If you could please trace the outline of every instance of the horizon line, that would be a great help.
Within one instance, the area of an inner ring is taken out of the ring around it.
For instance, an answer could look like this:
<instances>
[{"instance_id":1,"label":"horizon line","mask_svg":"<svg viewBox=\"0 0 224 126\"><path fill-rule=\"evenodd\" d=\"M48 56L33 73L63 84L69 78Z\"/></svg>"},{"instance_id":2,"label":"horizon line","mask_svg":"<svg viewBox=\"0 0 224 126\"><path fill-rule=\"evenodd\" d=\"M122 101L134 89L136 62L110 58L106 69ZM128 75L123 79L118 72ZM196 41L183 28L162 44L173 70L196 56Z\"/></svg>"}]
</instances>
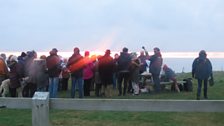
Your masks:
<instances>
[{"instance_id":1,"label":"horizon line","mask_svg":"<svg viewBox=\"0 0 224 126\"><path fill-rule=\"evenodd\" d=\"M160 52L162 53L162 57L165 58L194 58L198 57L198 53L200 52ZM205 52L207 53L207 57L210 58L214 58L218 59L220 58L224 58L224 52ZM73 53L72 51L62 51L60 52L59 50L58 55L59 55L65 58L69 58ZM18 56L22 53L21 52L15 51L3 51L5 52L0 52L0 53L4 53L7 55L5 56L14 55ZM104 55L105 52L103 51L90 51L90 55ZM49 52L47 51L40 51L38 52L37 53L38 57L40 57L42 55L48 56L49 54ZM120 54L120 52L116 51L112 51L111 54L112 58L116 53ZM80 54L83 55L85 51L80 51ZM151 52L147 52L150 54L148 55L152 55L155 53ZM139 52L136 53L139 55Z\"/></svg>"}]
</instances>

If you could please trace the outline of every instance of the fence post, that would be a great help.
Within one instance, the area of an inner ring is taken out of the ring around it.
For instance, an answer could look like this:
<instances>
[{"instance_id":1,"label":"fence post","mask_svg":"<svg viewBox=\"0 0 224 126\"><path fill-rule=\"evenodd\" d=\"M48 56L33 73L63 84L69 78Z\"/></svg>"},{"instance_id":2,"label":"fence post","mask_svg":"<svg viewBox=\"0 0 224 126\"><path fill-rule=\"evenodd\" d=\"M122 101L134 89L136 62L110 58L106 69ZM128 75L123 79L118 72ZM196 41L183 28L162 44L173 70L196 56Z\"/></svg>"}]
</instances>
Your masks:
<instances>
[{"instance_id":1,"label":"fence post","mask_svg":"<svg viewBox=\"0 0 224 126\"><path fill-rule=\"evenodd\" d=\"M47 92L35 92L35 93L32 99L32 126L49 126L49 93Z\"/></svg>"}]
</instances>

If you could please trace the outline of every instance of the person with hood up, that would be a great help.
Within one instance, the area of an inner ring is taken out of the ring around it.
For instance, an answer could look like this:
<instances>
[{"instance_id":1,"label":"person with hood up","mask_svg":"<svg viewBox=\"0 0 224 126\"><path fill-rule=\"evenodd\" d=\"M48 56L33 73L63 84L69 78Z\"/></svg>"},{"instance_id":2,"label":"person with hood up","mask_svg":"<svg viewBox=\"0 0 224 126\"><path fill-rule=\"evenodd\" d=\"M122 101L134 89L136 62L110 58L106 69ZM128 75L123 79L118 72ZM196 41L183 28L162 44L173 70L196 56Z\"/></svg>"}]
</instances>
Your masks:
<instances>
[{"instance_id":1,"label":"person with hood up","mask_svg":"<svg viewBox=\"0 0 224 126\"><path fill-rule=\"evenodd\" d=\"M203 83L204 85L204 98L207 99L208 99L207 90L208 80L210 77L213 78L212 69L212 65L210 61L207 57L206 51L205 50L201 50L199 53L199 56L195 59L194 60L192 66L192 77L197 79L198 82L197 93L196 99L199 100L200 100L201 91L202 85L202 81L205 83Z\"/></svg>"}]
</instances>

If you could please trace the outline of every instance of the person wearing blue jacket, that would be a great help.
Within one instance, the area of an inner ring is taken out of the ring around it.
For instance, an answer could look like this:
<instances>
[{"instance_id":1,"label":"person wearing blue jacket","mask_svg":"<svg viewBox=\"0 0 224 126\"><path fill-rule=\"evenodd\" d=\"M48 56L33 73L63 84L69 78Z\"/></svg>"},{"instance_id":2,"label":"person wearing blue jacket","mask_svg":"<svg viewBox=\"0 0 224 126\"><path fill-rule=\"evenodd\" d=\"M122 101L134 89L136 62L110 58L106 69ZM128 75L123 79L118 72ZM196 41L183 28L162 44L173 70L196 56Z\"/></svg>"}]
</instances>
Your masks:
<instances>
[{"instance_id":1,"label":"person wearing blue jacket","mask_svg":"<svg viewBox=\"0 0 224 126\"><path fill-rule=\"evenodd\" d=\"M169 67L165 64L163 66L163 70L165 74L166 78L174 82L172 83L175 85L173 85L176 91L179 92L180 92L180 90L178 86L175 72Z\"/></svg>"},{"instance_id":2,"label":"person wearing blue jacket","mask_svg":"<svg viewBox=\"0 0 224 126\"><path fill-rule=\"evenodd\" d=\"M198 83L197 92L197 100L200 100L201 91L202 85L202 81L205 83L203 83L204 85L204 98L207 99L208 99L207 91L208 79L210 77L212 78L213 77L212 74L212 65L210 61L207 57L206 51L205 50L201 50L199 53L199 56L195 59L194 60L192 66L192 77L197 79Z\"/></svg>"}]
</instances>

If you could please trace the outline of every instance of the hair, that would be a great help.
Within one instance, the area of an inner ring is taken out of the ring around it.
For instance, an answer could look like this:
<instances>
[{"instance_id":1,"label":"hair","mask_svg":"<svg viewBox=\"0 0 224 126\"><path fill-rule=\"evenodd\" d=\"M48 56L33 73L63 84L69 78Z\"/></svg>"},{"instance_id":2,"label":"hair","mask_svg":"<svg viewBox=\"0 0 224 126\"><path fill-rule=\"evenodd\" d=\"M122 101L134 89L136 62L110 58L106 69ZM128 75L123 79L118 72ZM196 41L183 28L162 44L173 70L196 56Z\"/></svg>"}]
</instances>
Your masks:
<instances>
[{"instance_id":1,"label":"hair","mask_svg":"<svg viewBox=\"0 0 224 126\"><path fill-rule=\"evenodd\" d=\"M123 52L128 52L128 48L124 47L123 50Z\"/></svg>"},{"instance_id":2,"label":"hair","mask_svg":"<svg viewBox=\"0 0 224 126\"><path fill-rule=\"evenodd\" d=\"M90 55L90 52L89 51L85 51L85 54L83 55L88 56Z\"/></svg>"},{"instance_id":3,"label":"hair","mask_svg":"<svg viewBox=\"0 0 224 126\"><path fill-rule=\"evenodd\" d=\"M73 50L74 53L79 53L80 51L78 47L75 47Z\"/></svg>"}]
</instances>

